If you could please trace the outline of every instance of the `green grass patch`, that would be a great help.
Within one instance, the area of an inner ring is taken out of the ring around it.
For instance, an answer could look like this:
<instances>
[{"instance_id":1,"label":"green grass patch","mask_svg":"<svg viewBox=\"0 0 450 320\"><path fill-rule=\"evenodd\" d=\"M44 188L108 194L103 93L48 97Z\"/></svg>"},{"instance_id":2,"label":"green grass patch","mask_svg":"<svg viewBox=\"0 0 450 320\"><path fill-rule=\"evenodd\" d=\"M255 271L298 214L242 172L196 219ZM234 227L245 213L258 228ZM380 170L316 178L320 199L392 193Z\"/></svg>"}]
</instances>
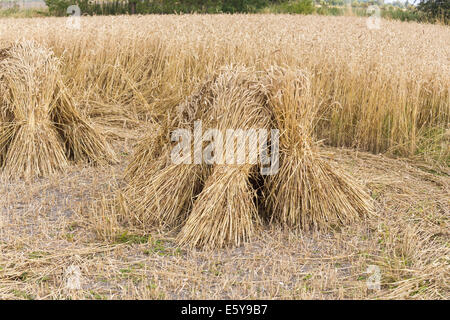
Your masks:
<instances>
[{"instance_id":1,"label":"green grass patch","mask_svg":"<svg viewBox=\"0 0 450 320\"><path fill-rule=\"evenodd\" d=\"M128 234L128 232L125 232L120 235L116 237L115 242L117 244L127 243L134 244L142 244L151 242L151 237L150 235L146 236L144 235Z\"/></svg>"}]
</instances>

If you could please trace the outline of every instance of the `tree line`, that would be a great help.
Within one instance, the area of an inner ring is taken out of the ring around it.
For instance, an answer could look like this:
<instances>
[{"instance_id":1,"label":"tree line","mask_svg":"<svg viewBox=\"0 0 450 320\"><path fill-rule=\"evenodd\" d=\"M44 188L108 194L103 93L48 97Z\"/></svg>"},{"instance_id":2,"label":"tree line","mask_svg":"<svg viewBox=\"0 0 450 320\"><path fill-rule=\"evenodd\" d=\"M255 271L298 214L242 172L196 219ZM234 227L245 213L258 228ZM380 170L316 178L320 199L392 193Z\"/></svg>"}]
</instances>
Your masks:
<instances>
[{"instance_id":1,"label":"tree line","mask_svg":"<svg viewBox=\"0 0 450 320\"><path fill-rule=\"evenodd\" d=\"M382 0L358 0L357 3L353 0L45 0L51 14L61 16L68 15L67 8L71 5L78 5L83 15L108 15L131 14L162 14L185 13L242 13L271 12L308 14L313 13L329 15L338 15L343 14L337 6L349 4L355 5L359 3L379 4L387 18L433 22L437 20L448 24L450 17L450 0L407 0L403 7L388 5L384 5Z\"/></svg>"}]
</instances>

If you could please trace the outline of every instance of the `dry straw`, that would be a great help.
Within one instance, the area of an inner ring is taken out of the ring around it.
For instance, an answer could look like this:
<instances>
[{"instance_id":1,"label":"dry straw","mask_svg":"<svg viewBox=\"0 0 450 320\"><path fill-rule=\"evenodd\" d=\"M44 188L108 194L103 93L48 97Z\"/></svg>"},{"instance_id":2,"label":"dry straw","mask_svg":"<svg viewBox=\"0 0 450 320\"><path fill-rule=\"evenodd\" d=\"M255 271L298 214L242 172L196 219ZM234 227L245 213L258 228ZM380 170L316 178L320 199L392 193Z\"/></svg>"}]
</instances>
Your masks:
<instances>
[{"instance_id":1,"label":"dry straw","mask_svg":"<svg viewBox=\"0 0 450 320\"><path fill-rule=\"evenodd\" d=\"M178 236L178 243L183 246L210 248L227 246L228 245L238 245L251 239L259 225L260 221L254 201L255 193L249 182L249 172L248 167L244 168L225 166L216 166L207 180L203 190L195 201L192 211Z\"/></svg>"},{"instance_id":2,"label":"dry straw","mask_svg":"<svg viewBox=\"0 0 450 320\"><path fill-rule=\"evenodd\" d=\"M278 67L269 69L268 81L269 101L274 113L276 125L281 132L280 141L280 168L278 174L269 177L266 184L267 196L267 204L273 219L288 227L299 227L303 229L322 229L349 223L360 217L372 212L372 204L369 197L356 182L339 170L320 158L317 145L314 139L314 128L317 122L321 117L319 104L312 98L309 77L303 72Z\"/></svg>"},{"instance_id":3,"label":"dry straw","mask_svg":"<svg viewBox=\"0 0 450 320\"><path fill-rule=\"evenodd\" d=\"M262 223L259 212L287 227L308 229L312 226L316 229L349 223L371 212L372 205L368 196L354 181L320 157L313 133L321 108L312 98L309 79L303 72L286 68L274 67L265 72L259 72L247 67L228 66L206 81L199 89L177 108L176 116L160 125L159 129L140 143L128 168L126 176L129 183L124 191L128 219L146 230L154 225L181 229L177 238L180 245L185 246L209 248L240 244L250 240ZM261 163L249 161L255 151L245 145L233 144L234 152L246 154L245 164L224 164L225 155L211 154L212 158L222 156L224 162L216 164L175 164L171 162L170 155L172 146L169 138L171 130L182 128L193 130L195 120L202 120L203 129L216 128L225 138L227 129L266 129L277 128L281 131L280 144L281 167L279 172L266 178L261 177L259 171ZM255 187L264 189L265 203L257 198Z\"/></svg>"},{"instance_id":4,"label":"dry straw","mask_svg":"<svg viewBox=\"0 0 450 320\"><path fill-rule=\"evenodd\" d=\"M233 154L247 154L246 164L238 165L214 165L203 189L195 201L192 211L178 237L180 245L208 247L221 247L227 245L238 245L251 239L261 222L258 216L258 212L255 202L256 193L250 182L255 164L249 163L248 158L257 156L250 154L252 148L242 145L234 144ZM209 113L204 116L206 122L219 130L225 138L227 129L239 129L243 130L256 129L269 129L271 120L270 112L267 107L265 91L260 81L261 74L252 69L241 67L227 67L219 75L213 85L214 101Z\"/></svg>"},{"instance_id":5,"label":"dry straw","mask_svg":"<svg viewBox=\"0 0 450 320\"><path fill-rule=\"evenodd\" d=\"M182 227L179 237L180 244L195 246L220 246L231 243L238 244L248 239L254 233L255 225L259 223L254 202L254 192L249 183L252 165L238 166L207 166L203 164L175 164L171 162L170 155L171 150L170 131L175 129L186 128L194 132L194 120L202 120L205 128L217 128L225 134L226 129L266 128L271 118L267 116L267 109L264 104L265 96L255 71L242 67L237 68L229 67L223 69L203 82L193 94L177 107L173 119L168 119L159 127L159 131L150 135L137 146L133 159L126 172L126 177L129 183L124 192L128 208L134 208L128 215L133 222L145 227L153 224L175 228Z\"/></svg>"},{"instance_id":6,"label":"dry straw","mask_svg":"<svg viewBox=\"0 0 450 320\"><path fill-rule=\"evenodd\" d=\"M0 159L4 174L10 178L44 176L60 172L68 163L69 159L99 163L105 163L115 159L114 154L109 145L102 136L79 112L61 80L59 61L51 51L31 41L23 41L15 44L9 48L2 50L0 65Z\"/></svg>"},{"instance_id":7,"label":"dry straw","mask_svg":"<svg viewBox=\"0 0 450 320\"><path fill-rule=\"evenodd\" d=\"M312 95L326 107L334 105L315 128L315 133L329 145L352 147L375 153L385 152L401 156L416 156L435 160L445 166L449 159L450 149L440 147L445 130L449 129L450 115L449 28L437 25L407 24L394 21L384 21L382 30L368 30L364 18L281 15L161 15L150 15L139 17L85 17L82 32L66 32L65 19L47 19L5 20L4 24L10 32L1 34L3 43L11 42L20 37L34 40L52 49L67 67L61 70L65 83L81 104L103 125L114 124L114 129L130 120L155 118L159 121L187 96L191 95L199 82L226 64L253 66L258 70L264 70L274 64L310 71ZM120 136L127 136L121 129Z\"/></svg>"},{"instance_id":8,"label":"dry straw","mask_svg":"<svg viewBox=\"0 0 450 320\"><path fill-rule=\"evenodd\" d=\"M122 194L126 208L132 208L132 212L125 210L126 214L130 222L146 229L155 224L164 227L176 228L183 224L192 206L193 199L200 191L205 178L206 171L204 167L199 165L182 164L178 165L171 162L170 155L171 151L170 130L181 128L192 130L195 119L201 118L201 114L210 108L212 101L211 80L207 80L196 92L177 107L176 112L169 113L163 124L154 125L152 132L137 145L132 159L126 170L125 177L128 183Z\"/></svg>"}]
</instances>

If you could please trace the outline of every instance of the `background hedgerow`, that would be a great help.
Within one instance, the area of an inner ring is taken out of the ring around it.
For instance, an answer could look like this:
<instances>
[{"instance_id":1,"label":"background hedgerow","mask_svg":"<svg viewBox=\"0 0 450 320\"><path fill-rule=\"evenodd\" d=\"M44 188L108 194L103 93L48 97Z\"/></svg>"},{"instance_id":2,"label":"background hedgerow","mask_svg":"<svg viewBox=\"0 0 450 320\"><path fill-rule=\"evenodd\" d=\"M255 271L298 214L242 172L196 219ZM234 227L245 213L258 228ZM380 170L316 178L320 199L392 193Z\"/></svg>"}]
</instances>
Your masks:
<instances>
[{"instance_id":1,"label":"background hedgerow","mask_svg":"<svg viewBox=\"0 0 450 320\"><path fill-rule=\"evenodd\" d=\"M374 10L369 10L372 6L376 6L382 18L406 21L449 24L450 7L447 0L421 0L417 5L406 2L382 3L375 0L359 0L348 2L341 0L220 0L135 0L44 0L48 8L48 12L41 10L22 10L15 8L3 10L0 14L8 16L38 16L46 13L57 16L64 16L68 14L67 9L70 5L79 5L82 15L112 15L135 14L159 14L206 13L210 14L225 13L278 13L332 15L361 16L370 16L374 14Z\"/></svg>"}]
</instances>

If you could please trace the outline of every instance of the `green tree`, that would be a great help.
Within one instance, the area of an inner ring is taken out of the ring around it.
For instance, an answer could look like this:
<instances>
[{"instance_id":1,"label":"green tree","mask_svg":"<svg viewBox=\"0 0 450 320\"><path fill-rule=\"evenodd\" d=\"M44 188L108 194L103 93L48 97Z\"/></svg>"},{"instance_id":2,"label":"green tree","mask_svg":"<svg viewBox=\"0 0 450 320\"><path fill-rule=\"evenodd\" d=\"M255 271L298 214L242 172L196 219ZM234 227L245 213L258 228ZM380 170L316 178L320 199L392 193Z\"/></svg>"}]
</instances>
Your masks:
<instances>
[{"instance_id":1,"label":"green tree","mask_svg":"<svg viewBox=\"0 0 450 320\"><path fill-rule=\"evenodd\" d=\"M443 20L444 23L448 24L450 17L450 0L421 0L417 7L419 11L422 11L429 18L433 20L440 19L438 20Z\"/></svg>"}]
</instances>

